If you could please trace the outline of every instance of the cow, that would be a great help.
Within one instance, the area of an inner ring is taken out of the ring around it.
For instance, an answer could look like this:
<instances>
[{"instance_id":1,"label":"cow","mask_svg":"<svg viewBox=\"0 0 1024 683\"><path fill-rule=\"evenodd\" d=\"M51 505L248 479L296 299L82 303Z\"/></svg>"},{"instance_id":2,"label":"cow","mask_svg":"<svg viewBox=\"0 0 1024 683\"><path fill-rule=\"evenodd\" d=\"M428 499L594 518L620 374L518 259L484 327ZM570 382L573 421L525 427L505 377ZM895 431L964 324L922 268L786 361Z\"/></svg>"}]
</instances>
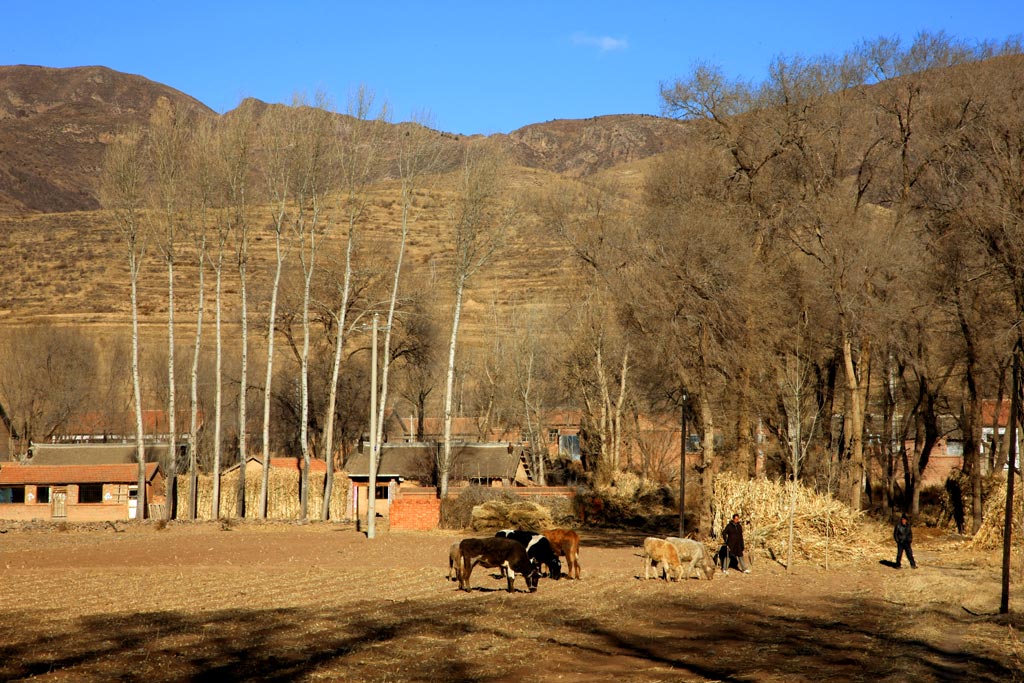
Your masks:
<instances>
[{"instance_id":1,"label":"cow","mask_svg":"<svg viewBox=\"0 0 1024 683\"><path fill-rule=\"evenodd\" d=\"M542 532L549 542L556 555L566 558L567 567L566 576L570 578L580 579L580 567L578 562L580 539L576 531L569 529L552 529Z\"/></svg>"},{"instance_id":2,"label":"cow","mask_svg":"<svg viewBox=\"0 0 1024 683\"><path fill-rule=\"evenodd\" d=\"M458 574L460 563L460 545L461 541L456 541L450 546L449 555L449 566L447 580L456 580ZM456 577L453 579L453 573Z\"/></svg>"},{"instance_id":3,"label":"cow","mask_svg":"<svg viewBox=\"0 0 1024 683\"><path fill-rule=\"evenodd\" d=\"M538 568L542 565L546 566L552 579L557 580L561 577L561 564L550 542L544 535L529 531L514 529L505 529L497 532L496 537L512 539L522 544L531 560Z\"/></svg>"},{"instance_id":4,"label":"cow","mask_svg":"<svg viewBox=\"0 0 1024 683\"><path fill-rule=\"evenodd\" d=\"M682 568L677 550L673 544L659 538L647 537L644 542L643 550L644 580L649 579L649 571L652 566L656 566L659 574L667 580L680 580L682 573ZM676 573L676 578L672 579L672 573Z\"/></svg>"},{"instance_id":5,"label":"cow","mask_svg":"<svg viewBox=\"0 0 1024 683\"><path fill-rule=\"evenodd\" d=\"M478 564L487 568L499 567L506 578L509 592L514 592L514 583L516 572L521 573L530 592L535 592L539 572L529 558L522 544L507 538L466 538L459 543L460 569L458 573L459 589L469 592L472 570Z\"/></svg>"},{"instance_id":6,"label":"cow","mask_svg":"<svg viewBox=\"0 0 1024 683\"><path fill-rule=\"evenodd\" d=\"M675 546L681 563L689 563L684 570L687 580L693 575L695 569L699 569L708 580L713 580L715 573L715 565L704 545L692 539L675 537L668 537L664 539Z\"/></svg>"}]
</instances>

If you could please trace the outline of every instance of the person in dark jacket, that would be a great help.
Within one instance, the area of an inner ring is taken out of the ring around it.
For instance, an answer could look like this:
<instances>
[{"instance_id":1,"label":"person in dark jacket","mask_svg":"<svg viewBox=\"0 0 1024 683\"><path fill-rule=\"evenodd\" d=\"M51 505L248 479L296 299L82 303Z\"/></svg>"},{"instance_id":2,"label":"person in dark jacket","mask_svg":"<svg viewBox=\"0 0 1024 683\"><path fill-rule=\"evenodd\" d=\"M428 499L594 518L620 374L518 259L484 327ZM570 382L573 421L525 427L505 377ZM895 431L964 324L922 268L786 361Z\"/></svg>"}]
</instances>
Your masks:
<instances>
[{"instance_id":1,"label":"person in dark jacket","mask_svg":"<svg viewBox=\"0 0 1024 683\"><path fill-rule=\"evenodd\" d=\"M897 555L895 566L897 569L901 568L902 556L905 552L911 568L916 569L917 567L912 550L912 528L910 527L908 517L904 513L894 528L893 536L897 546Z\"/></svg>"},{"instance_id":2,"label":"person in dark jacket","mask_svg":"<svg viewBox=\"0 0 1024 683\"><path fill-rule=\"evenodd\" d=\"M744 558L744 546L743 531L738 514L734 514L731 520L722 531L723 546L720 552L722 572L727 574L731 563L731 558L736 558L738 568L745 573L751 573Z\"/></svg>"}]
</instances>

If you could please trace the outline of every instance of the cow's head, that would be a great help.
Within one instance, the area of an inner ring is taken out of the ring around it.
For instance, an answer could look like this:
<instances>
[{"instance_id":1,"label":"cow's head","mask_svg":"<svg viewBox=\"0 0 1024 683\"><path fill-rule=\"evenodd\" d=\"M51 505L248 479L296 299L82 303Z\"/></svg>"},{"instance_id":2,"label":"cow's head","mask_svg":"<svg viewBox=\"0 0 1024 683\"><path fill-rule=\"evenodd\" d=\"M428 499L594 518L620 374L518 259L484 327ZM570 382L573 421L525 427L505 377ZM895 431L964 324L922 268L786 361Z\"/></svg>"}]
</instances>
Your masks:
<instances>
[{"instance_id":1,"label":"cow's head","mask_svg":"<svg viewBox=\"0 0 1024 683\"><path fill-rule=\"evenodd\" d=\"M548 565L550 573L552 579L556 580L560 579L562 571L561 564L560 560L555 556Z\"/></svg>"},{"instance_id":2,"label":"cow's head","mask_svg":"<svg viewBox=\"0 0 1024 683\"><path fill-rule=\"evenodd\" d=\"M530 592L536 592L540 574L540 563L534 559L530 559L530 570L528 573L524 573L524 578Z\"/></svg>"}]
</instances>

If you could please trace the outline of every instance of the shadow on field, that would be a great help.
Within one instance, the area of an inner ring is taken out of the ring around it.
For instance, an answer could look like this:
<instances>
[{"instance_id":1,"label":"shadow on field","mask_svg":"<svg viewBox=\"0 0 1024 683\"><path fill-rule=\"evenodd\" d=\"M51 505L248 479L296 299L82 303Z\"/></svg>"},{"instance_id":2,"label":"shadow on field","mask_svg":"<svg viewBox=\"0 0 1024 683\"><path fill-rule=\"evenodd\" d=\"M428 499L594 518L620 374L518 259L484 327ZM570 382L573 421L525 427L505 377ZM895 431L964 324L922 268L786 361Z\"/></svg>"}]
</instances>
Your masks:
<instances>
[{"instance_id":1,"label":"shadow on field","mask_svg":"<svg viewBox=\"0 0 1024 683\"><path fill-rule=\"evenodd\" d=\"M683 593L653 595L639 600L628 619L616 614L597 618L583 605L519 594L505 597L477 594L393 602L364 601L341 614L329 609L242 610L196 613L167 612L111 615L61 621L33 612L0 612L0 681L47 675L61 680L210 681L236 680L282 682L314 678L330 680L483 681L525 677L537 681L555 680L556 674L578 674L589 680L637 679L638 672L649 672L652 680L675 676L737 681L767 677L790 680L1021 680L1021 672L969 641L950 648L899 635L897 628L906 617L898 608L877 600L841 599L815 605L816 617L794 615L781 605L738 605L721 599L697 608ZM966 623L948 614L928 615L937 632L955 633ZM538 670L540 656L549 664Z\"/></svg>"}]
</instances>

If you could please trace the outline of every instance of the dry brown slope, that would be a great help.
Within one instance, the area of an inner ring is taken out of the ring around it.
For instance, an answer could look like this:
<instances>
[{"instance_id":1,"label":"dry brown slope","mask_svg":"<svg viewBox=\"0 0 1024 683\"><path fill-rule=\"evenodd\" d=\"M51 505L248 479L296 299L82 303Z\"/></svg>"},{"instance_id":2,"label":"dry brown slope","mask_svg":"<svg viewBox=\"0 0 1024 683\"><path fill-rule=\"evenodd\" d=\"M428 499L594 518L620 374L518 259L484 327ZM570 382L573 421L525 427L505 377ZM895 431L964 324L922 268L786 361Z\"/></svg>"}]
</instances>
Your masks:
<instances>
[{"instance_id":1,"label":"dry brown slope","mask_svg":"<svg viewBox=\"0 0 1024 683\"><path fill-rule=\"evenodd\" d=\"M105 148L114 134L130 125L145 125L156 102L161 98L183 105L203 115L216 116L214 112L194 98L171 88L139 76L121 73L98 65L63 69L22 65L0 67L0 213L57 212L99 209L96 191L96 178Z\"/></svg>"}]
</instances>

